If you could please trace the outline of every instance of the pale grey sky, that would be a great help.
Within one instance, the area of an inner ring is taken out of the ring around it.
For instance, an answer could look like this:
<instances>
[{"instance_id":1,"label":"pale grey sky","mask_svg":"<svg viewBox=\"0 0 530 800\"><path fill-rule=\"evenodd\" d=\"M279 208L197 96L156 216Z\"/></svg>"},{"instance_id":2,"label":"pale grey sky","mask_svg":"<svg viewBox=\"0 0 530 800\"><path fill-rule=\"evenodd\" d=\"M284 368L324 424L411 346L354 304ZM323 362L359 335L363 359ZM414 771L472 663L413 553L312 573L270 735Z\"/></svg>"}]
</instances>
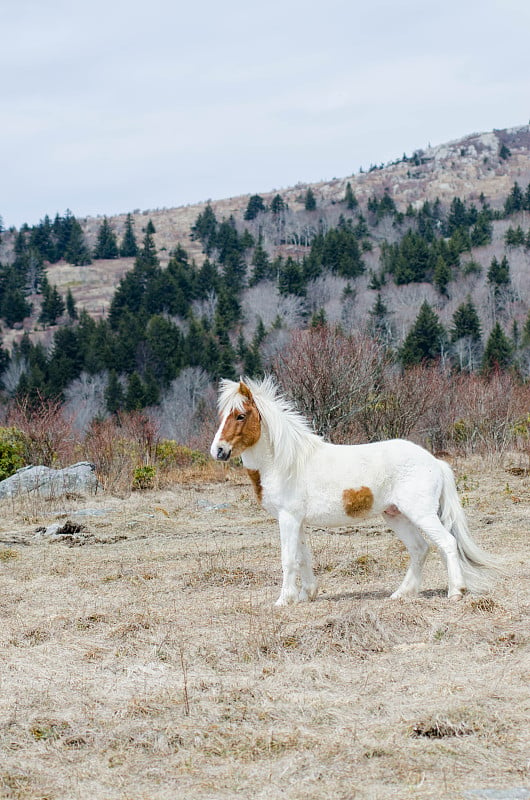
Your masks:
<instances>
[{"instance_id":1,"label":"pale grey sky","mask_svg":"<svg viewBox=\"0 0 530 800\"><path fill-rule=\"evenodd\" d=\"M0 209L5 228L71 210L77 216L144 210L284 188L296 183L343 177L422 147L443 143L469 133L526 124L530 117L530 3L526 0L447 0L441 4L422 0L321 0L271 0L259 4L246 0L183 2L176 0L84 0L5 0L0 11Z\"/></svg>"}]
</instances>

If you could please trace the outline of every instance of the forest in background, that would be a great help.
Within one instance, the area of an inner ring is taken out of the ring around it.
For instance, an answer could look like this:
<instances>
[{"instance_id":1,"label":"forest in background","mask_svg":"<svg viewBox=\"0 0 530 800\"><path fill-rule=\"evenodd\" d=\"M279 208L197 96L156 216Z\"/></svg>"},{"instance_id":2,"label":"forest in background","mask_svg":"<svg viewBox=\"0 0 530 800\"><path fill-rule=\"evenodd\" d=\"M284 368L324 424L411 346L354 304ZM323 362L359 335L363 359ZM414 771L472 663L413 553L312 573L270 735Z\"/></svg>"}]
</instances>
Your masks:
<instances>
[{"instance_id":1,"label":"forest in background","mask_svg":"<svg viewBox=\"0 0 530 800\"><path fill-rule=\"evenodd\" d=\"M320 432L334 439L360 440L408 435L435 449L457 442L475 446L485 437L478 418L505 403L502 441L528 436L528 378L530 370L530 223L530 186L515 181L500 204L481 194L475 200L455 195L450 201L430 200L400 209L388 187L359 201L349 181L341 198L326 203L314 187L301 190L296 212L282 194L250 196L242 214L219 218L212 204L206 204L191 225L190 240L201 247L201 259L194 259L180 242L170 253L157 251L153 221L137 232L131 213L118 232L111 219L102 218L91 243L81 222L70 211L17 230L3 231L3 261L0 267L0 313L5 329L22 328L31 314L40 329L53 332L48 346L26 332L10 347L0 349L0 362L4 415L7 421L12 409L58 402L82 433L110 415L144 412L157 422L164 436L201 447L201 432L214 407L214 385L219 378L273 372ZM96 318L77 305L70 288L63 296L47 277L49 265L60 263L83 265L127 257L132 265L117 284L107 314ZM444 410L435 431L427 420L434 401ZM462 396L474 397L477 408L466 411ZM498 158L508 160L512 155L505 145ZM416 396L428 388L428 397L418 404ZM333 410L332 419L321 418L325 407Z\"/></svg>"}]
</instances>

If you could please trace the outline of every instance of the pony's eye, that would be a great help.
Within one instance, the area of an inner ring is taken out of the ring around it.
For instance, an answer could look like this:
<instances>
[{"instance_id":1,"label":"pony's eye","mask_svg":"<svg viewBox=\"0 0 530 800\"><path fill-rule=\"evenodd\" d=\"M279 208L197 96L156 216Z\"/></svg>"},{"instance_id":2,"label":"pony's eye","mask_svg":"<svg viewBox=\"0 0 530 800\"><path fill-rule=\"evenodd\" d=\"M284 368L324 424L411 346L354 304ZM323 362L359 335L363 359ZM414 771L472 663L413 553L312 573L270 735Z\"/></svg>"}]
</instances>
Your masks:
<instances>
[{"instance_id":1,"label":"pony's eye","mask_svg":"<svg viewBox=\"0 0 530 800\"><path fill-rule=\"evenodd\" d=\"M246 414L242 413L241 413L237 415L236 420L238 421L242 421L246 418Z\"/></svg>"}]
</instances>

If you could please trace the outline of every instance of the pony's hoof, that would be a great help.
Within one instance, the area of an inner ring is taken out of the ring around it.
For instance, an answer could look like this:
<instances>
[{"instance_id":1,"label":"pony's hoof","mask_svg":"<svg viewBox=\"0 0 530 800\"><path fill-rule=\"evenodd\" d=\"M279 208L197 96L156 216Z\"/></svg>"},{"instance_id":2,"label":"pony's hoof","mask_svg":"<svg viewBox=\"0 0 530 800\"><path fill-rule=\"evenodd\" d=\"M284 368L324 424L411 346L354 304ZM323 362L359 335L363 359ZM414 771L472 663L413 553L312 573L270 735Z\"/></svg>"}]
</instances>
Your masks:
<instances>
[{"instance_id":1,"label":"pony's hoof","mask_svg":"<svg viewBox=\"0 0 530 800\"><path fill-rule=\"evenodd\" d=\"M282 607L295 604L298 600L297 594L289 594L287 595L280 595L276 601L274 606Z\"/></svg>"},{"instance_id":2,"label":"pony's hoof","mask_svg":"<svg viewBox=\"0 0 530 800\"><path fill-rule=\"evenodd\" d=\"M314 601L318 593L318 588L315 584L315 586L302 588L299 594L298 600L301 602L310 601Z\"/></svg>"},{"instance_id":3,"label":"pony's hoof","mask_svg":"<svg viewBox=\"0 0 530 800\"><path fill-rule=\"evenodd\" d=\"M418 592L414 590L402 590L398 589L392 594L391 594L389 599L394 601L403 599L408 598L412 598L417 596Z\"/></svg>"}]
</instances>

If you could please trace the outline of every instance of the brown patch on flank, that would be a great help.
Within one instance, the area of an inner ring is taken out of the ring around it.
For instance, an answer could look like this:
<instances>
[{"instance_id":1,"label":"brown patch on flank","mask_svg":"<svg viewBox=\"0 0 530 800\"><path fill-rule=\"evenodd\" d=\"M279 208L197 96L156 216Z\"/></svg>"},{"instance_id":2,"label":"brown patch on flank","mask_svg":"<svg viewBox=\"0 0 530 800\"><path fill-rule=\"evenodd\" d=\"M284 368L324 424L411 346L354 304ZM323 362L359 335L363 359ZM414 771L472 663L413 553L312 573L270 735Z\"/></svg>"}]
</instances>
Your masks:
<instances>
[{"instance_id":1,"label":"brown patch on flank","mask_svg":"<svg viewBox=\"0 0 530 800\"><path fill-rule=\"evenodd\" d=\"M261 478L259 470L255 469L247 469L247 473L252 483L258 501L260 504L262 500L263 488L261 482Z\"/></svg>"},{"instance_id":2,"label":"brown patch on flank","mask_svg":"<svg viewBox=\"0 0 530 800\"><path fill-rule=\"evenodd\" d=\"M362 487L359 489L345 489L342 496L345 513L349 516L355 517L366 513L372 508L374 499L371 490L367 487Z\"/></svg>"}]
</instances>

